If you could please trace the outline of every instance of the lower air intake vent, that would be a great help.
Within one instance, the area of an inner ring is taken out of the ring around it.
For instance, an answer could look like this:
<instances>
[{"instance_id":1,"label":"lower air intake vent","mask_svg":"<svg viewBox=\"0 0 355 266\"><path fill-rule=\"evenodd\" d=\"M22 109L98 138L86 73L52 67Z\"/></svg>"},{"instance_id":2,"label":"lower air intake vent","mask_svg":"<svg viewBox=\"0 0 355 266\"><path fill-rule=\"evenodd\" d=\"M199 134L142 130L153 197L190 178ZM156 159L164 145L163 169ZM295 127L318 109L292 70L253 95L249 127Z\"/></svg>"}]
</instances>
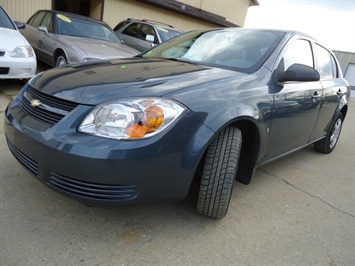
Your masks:
<instances>
[{"instance_id":1,"label":"lower air intake vent","mask_svg":"<svg viewBox=\"0 0 355 266\"><path fill-rule=\"evenodd\" d=\"M138 186L134 185L102 185L90 183L85 182L76 180L51 172L49 181L46 183L50 186L64 193L95 200L105 200L114 201L127 200L136 197L138 189Z\"/></svg>"}]
</instances>

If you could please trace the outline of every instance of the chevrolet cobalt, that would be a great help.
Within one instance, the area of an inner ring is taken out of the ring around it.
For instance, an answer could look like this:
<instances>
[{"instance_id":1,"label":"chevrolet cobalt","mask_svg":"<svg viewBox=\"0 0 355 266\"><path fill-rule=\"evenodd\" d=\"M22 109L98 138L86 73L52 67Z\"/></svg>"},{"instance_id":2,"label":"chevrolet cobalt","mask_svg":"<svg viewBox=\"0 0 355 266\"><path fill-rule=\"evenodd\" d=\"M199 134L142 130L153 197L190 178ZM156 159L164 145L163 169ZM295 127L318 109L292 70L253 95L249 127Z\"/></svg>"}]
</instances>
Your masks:
<instances>
[{"instance_id":1,"label":"chevrolet cobalt","mask_svg":"<svg viewBox=\"0 0 355 266\"><path fill-rule=\"evenodd\" d=\"M247 185L252 178L255 168L289 153L312 144L317 152L330 153L335 148L348 110L350 87L343 77L338 63L332 52L320 43L309 36L298 32L233 28L189 32L172 39L136 57L67 65L41 73L30 80L9 105L5 114L5 133L9 149L21 164L39 180L52 189L85 204L92 205L113 205L137 203L166 199L180 200L186 196L192 184L198 184L196 209L198 213L215 218L226 216L235 180Z\"/></svg>"}]
</instances>

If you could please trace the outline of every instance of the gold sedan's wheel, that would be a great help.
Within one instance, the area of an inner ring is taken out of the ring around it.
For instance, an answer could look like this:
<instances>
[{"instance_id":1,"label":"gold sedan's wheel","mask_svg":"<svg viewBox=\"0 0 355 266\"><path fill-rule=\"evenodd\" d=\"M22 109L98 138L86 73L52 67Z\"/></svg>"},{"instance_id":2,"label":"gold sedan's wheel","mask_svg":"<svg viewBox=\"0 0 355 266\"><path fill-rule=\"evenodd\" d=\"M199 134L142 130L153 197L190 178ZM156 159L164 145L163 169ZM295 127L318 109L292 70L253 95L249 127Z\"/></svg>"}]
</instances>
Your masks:
<instances>
[{"instance_id":1,"label":"gold sedan's wheel","mask_svg":"<svg viewBox=\"0 0 355 266\"><path fill-rule=\"evenodd\" d=\"M67 64L67 60L64 54L65 53L62 53L57 57L56 62L56 67L65 65Z\"/></svg>"}]
</instances>

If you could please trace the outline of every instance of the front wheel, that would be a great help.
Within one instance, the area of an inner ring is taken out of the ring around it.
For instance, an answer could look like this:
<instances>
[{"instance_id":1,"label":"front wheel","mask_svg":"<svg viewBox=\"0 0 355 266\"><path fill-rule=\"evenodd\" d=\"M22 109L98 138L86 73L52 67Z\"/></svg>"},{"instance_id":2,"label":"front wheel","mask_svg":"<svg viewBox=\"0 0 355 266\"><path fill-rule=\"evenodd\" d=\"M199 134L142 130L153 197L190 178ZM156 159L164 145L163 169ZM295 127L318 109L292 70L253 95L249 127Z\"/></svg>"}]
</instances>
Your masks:
<instances>
[{"instance_id":1,"label":"front wheel","mask_svg":"<svg viewBox=\"0 0 355 266\"><path fill-rule=\"evenodd\" d=\"M60 53L58 57L56 59L56 67L62 66L67 64L67 60L65 55L64 53Z\"/></svg>"},{"instance_id":2,"label":"front wheel","mask_svg":"<svg viewBox=\"0 0 355 266\"><path fill-rule=\"evenodd\" d=\"M227 212L237 171L239 158L242 142L242 134L240 129L233 127L228 127L219 133L209 146L204 160L202 163L202 172L200 182L200 186L198 194L197 207L197 213L213 218L221 218L225 216Z\"/></svg>"},{"instance_id":3,"label":"front wheel","mask_svg":"<svg viewBox=\"0 0 355 266\"><path fill-rule=\"evenodd\" d=\"M329 131L328 131L326 137L314 143L314 149L319 152L327 154L332 152L334 149L339 139L342 127L343 121L343 117L342 113L339 113L335 121L335 122Z\"/></svg>"}]
</instances>

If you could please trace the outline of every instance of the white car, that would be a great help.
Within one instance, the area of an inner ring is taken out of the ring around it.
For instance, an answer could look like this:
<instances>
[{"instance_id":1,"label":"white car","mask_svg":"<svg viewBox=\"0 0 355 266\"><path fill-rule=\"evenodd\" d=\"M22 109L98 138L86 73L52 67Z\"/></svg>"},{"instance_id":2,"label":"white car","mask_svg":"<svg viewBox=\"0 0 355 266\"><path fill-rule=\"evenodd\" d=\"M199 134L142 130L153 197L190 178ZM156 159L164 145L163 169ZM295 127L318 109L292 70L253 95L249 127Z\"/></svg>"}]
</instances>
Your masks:
<instances>
[{"instance_id":1,"label":"white car","mask_svg":"<svg viewBox=\"0 0 355 266\"><path fill-rule=\"evenodd\" d=\"M35 75L37 64L35 52L26 39L17 29L25 26L26 25L18 23L18 28L2 7L0 5L0 79L27 79L32 77Z\"/></svg>"}]
</instances>

